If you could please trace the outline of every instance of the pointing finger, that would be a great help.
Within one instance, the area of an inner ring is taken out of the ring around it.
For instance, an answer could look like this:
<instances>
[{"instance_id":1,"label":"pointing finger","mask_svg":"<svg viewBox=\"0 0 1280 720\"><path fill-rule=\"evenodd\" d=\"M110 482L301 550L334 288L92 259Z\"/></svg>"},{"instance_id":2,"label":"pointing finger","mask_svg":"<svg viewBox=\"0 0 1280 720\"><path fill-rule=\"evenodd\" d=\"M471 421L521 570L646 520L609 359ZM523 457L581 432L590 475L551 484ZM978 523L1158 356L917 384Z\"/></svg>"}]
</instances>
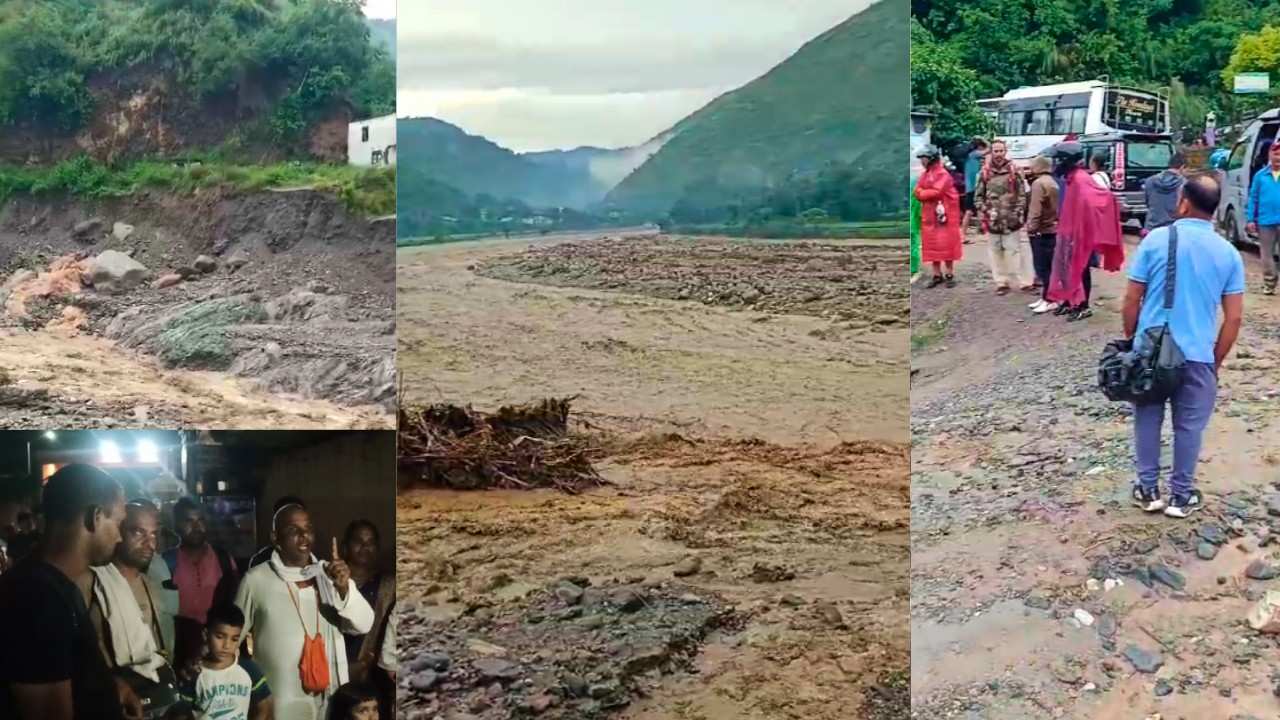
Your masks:
<instances>
[{"instance_id":1,"label":"pointing finger","mask_svg":"<svg viewBox=\"0 0 1280 720\"><path fill-rule=\"evenodd\" d=\"M332 552L331 556L333 560L341 560L341 557L339 553L339 549L337 541L336 536L332 538Z\"/></svg>"}]
</instances>

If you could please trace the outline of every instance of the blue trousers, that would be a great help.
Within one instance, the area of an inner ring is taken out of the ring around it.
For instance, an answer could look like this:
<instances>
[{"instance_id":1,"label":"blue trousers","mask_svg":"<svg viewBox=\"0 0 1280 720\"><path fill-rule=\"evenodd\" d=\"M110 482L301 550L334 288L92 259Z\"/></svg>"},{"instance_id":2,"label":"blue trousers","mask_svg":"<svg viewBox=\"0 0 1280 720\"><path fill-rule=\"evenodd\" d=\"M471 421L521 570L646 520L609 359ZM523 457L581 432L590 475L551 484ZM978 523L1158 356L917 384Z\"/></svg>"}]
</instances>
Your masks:
<instances>
[{"instance_id":1,"label":"blue trousers","mask_svg":"<svg viewBox=\"0 0 1280 720\"><path fill-rule=\"evenodd\" d=\"M1187 494L1195 485L1195 472L1202 444L1202 437L1214 410L1217 391L1217 378L1213 364L1188 362L1185 367L1183 383L1167 404L1172 407L1173 441L1174 452L1172 473L1168 483L1171 495ZM1146 490L1158 489L1159 481L1162 429L1166 403L1135 404L1134 433L1136 468L1139 484Z\"/></svg>"}]
</instances>

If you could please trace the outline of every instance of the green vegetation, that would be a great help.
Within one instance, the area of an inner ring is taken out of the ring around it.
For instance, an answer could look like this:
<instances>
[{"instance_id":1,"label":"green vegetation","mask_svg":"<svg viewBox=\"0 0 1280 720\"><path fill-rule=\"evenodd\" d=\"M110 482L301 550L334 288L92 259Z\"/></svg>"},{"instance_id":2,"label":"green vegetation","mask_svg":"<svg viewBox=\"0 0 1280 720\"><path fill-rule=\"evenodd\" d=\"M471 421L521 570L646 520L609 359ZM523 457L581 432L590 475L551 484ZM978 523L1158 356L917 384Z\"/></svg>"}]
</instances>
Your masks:
<instances>
[{"instance_id":1,"label":"green vegetation","mask_svg":"<svg viewBox=\"0 0 1280 720\"><path fill-rule=\"evenodd\" d=\"M726 195L787 183L796 177L812 177L834 164L851 169L851 220L870 220L904 213L908 167L903 154L892 148L903 148L909 103L908 74L902 59L908 52L908 9L901 3L883 0L813 40L762 77L720 97L674 126L667 144L608 194L608 203L637 211L667 213L682 201L687 206L702 208L724 206Z\"/></svg>"},{"instance_id":2,"label":"green vegetation","mask_svg":"<svg viewBox=\"0 0 1280 720\"><path fill-rule=\"evenodd\" d=\"M911 349L913 353L925 350L943 340L946 336L950 320L948 316L939 319L917 323L913 323L911 338Z\"/></svg>"},{"instance_id":3,"label":"green vegetation","mask_svg":"<svg viewBox=\"0 0 1280 720\"><path fill-rule=\"evenodd\" d=\"M298 162L259 166L248 166L217 160L175 162L143 161L116 166L102 165L84 156L49 167L0 167L0 203L15 194L63 193L93 197L125 196L146 189L159 189L179 193L189 193L198 189L219 187L244 191L297 187L310 187L339 195L353 212L373 216L395 214L395 170L387 168L366 168Z\"/></svg>"},{"instance_id":4,"label":"green vegetation","mask_svg":"<svg viewBox=\"0 0 1280 720\"><path fill-rule=\"evenodd\" d=\"M84 127L94 112L94 81L120 78L131 72L170 78L180 90L173 99L199 112L212 104L229 104L240 112L251 106L260 123L248 132L300 152L306 128L342 103L350 106L358 116L385 114L394 110L395 79L394 61L382 45L373 43L358 0L0 0L0 124L27 126L51 137Z\"/></svg>"},{"instance_id":5,"label":"green vegetation","mask_svg":"<svg viewBox=\"0 0 1280 720\"><path fill-rule=\"evenodd\" d=\"M265 321L267 315L260 305L236 298L226 298L201 303L191 306L167 322L155 340L157 353L167 366L197 369L222 370L229 367L233 359L227 337L227 329L236 324Z\"/></svg>"},{"instance_id":6,"label":"green vegetation","mask_svg":"<svg viewBox=\"0 0 1280 720\"><path fill-rule=\"evenodd\" d=\"M1216 110L1222 126L1276 102L1275 97L1236 97L1230 93L1236 71L1280 71L1280 33L1262 29L1280 24L1280 4L1250 0L1035 0L914 0L911 57L913 103L932 107L938 115L933 135L941 146L989 129L972 101L977 98L998 96L1014 87L1093 79L1106 74L1112 81L1148 88L1170 87L1173 126L1189 134L1201 131L1208 110Z\"/></svg>"}]
</instances>

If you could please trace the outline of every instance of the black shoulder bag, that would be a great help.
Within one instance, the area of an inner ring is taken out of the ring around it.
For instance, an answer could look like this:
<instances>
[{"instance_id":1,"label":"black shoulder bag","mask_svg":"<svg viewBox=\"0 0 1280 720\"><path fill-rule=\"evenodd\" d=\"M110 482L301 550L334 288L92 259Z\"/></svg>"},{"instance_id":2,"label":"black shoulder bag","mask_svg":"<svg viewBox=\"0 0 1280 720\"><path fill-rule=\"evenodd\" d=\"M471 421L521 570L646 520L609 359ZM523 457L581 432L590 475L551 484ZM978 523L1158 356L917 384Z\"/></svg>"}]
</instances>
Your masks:
<instances>
[{"instance_id":1,"label":"black shoulder bag","mask_svg":"<svg viewBox=\"0 0 1280 720\"><path fill-rule=\"evenodd\" d=\"M1098 385L1109 400L1132 402L1143 404L1163 402L1171 397L1182 384L1185 364L1185 357L1173 337L1168 322L1173 309L1176 285L1177 231L1176 225L1170 225L1164 294L1165 323L1161 326L1150 328L1143 332L1144 341L1137 351L1131 339L1112 340L1106 346L1098 366Z\"/></svg>"}]
</instances>

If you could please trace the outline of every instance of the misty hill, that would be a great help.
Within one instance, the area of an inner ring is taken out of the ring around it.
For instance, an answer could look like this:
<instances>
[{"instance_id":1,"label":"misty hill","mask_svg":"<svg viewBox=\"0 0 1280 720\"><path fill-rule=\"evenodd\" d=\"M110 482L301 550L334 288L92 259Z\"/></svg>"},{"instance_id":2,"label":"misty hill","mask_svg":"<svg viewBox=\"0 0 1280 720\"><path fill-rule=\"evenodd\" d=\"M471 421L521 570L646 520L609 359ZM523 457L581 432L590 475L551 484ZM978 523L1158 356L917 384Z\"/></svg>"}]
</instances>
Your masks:
<instances>
[{"instance_id":1,"label":"misty hill","mask_svg":"<svg viewBox=\"0 0 1280 720\"><path fill-rule=\"evenodd\" d=\"M586 147L568 151L552 151L518 154L481 136L469 134L452 124L433 118L403 118L398 122L397 141L401 173L419 173L467 193L514 198L528 204L538 206L584 208L602 199L606 193L630 168L615 170L610 181L607 171L600 177L593 175L593 168L606 167L628 152ZM406 202L415 202L411 194Z\"/></svg>"},{"instance_id":2,"label":"misty hill","mask_svg":"<svg viewBox=\"0 0 1280 720\"><path fill-rule=\"evenodd\" d=\"M909 107L908 45L908 4L883 0L811 41L765 75L718 98L658 136L670 139L647 161L609 193L607 202L641 212L667 212L679 202L700 206L731 204L746 191L782 184L799 176L816 176L831 164L854 169L854 184L871 192L888 186L897 200L882 198L875 205L892 207L868 208L866 215L898 212L905 206L906 168L900 148L905 147L904 119Z\"/></svg>"}]
</instances>

